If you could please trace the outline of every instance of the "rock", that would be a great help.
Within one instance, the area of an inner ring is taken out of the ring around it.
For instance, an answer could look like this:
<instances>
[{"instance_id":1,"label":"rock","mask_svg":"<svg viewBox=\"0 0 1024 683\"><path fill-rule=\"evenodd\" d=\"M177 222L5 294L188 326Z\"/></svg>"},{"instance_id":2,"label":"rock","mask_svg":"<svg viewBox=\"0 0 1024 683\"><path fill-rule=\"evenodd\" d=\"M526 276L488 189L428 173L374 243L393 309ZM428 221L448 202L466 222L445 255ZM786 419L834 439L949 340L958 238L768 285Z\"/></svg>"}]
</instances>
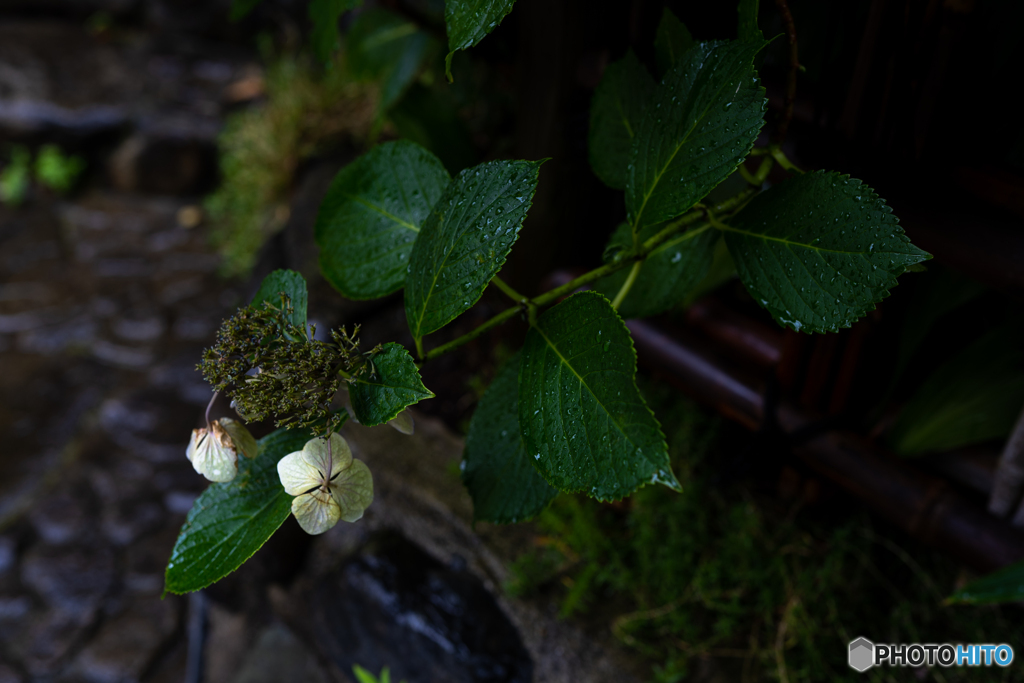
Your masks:
<instances>
[{"instance_id":1,"label":"rock","mask_svg":"<svg viewBox=\"0 0 1024 683\"><path fill-rule=\"evenodd\" d=\"M43 542L52 545L62 545L74 542L88 541L93 535L94 519L98 511L97 507L87 497L88 493L79 486L58 489L47 495L42 504L35 505L28 515L31 524Z\"/></svg>"},{"instance_id":2,"label":"rock","mask_svg":"<svg viewBox=\"0 0 1024 683\"><path fill-rule=\"evenodd\" d=\"M148 535L131 544L125 549L123 586L131 593L155 596L160 596L163 590L165 568L178 535L183 518L176 516L164 520L164 525L159 531Z\"/></svg>"},{"instance_id":3,"label":"rock","mask_svg":"<svg viewBox=\"0 0 1024 683\"><path fill-rule=\"evenodd\" d=\"M206 131L195 131L193 136L181 138L166 135L137 133L123 142L110 158L110 177L115 189L126 192L138 192L177 195L201 193L211 189L216 173L216 148L213 137Z\"/></svg>"},{"instance_id":4,"label":"rock","mask_svg":"<svg viewBox=\"0 0 1024 683\"><path fill-rule=\"evenodd\" d=\"M500 588L511 577L507 567L523 549L534 543L534 532L528 525L496 526L481 523L471 527L471 502L456 472L464 444L437 419L415 414L416 433L409 437L387 427L368 428L349 423L342 430L354 453L368 465L374 477L374 501L361 521L355 524L341 523L317 539L304 575L286 599L273 603L291 628L314 642L317 634L301 630L308 617L296 614L293 605L306 605L298 595L313 595L321 578L334 575L370 533L399 531L445 567L460 566L487 590L514 627L533 664L534 679L539 683L567 683L584 680L590 683L622 683L647 679L649 671L606 631L584 630L579 624L558 618L556 605L504 599Z\"/></svg>"},{"instance_id":5,"label":"rock","mask_svg":"<svg viewBox=\"0 0 1024 683\"><path fill-rule=\"evenodd\" d=\"M0 579L6 576L15 569L17 559L16 550L14 539L6 536L0 536Z\"/></svg>"},{"instance_id":6,"label":"rock","mask_svg":"<svg viewBox=\"0 0 1024 683\"><path fill-rule=\"evenodd\" d=\"M350 671L355 663L375 673L388 666L394 679L417 683L523 683L533 680L533 663L513 625L478 578L464 569L446 566L398 534L384 534L375 537L357 557L319 580L313 588L296 596L298 612L304 615L310 634L322 652L344 672Z\"/></svg>"},{"instance_id":7,"label":"rock","mask_svg":"<svg viewBox=\"0 0 1024 683\"><path fill-rule=\"evenodd\" d=\"M312 683L328 683L328 679L310 651L289 629L279 622L275 622L263 630L256 639L253 645L241 660L237 674L232 677L223 679L207 678L211 681L223 680L232 683L276 683L294 680Z\"/></svg>"},{"instance_id":8,"label":"rock","mask_svg":"<svg viewBox=\"0 0 1024 683\"><path fill-rule=\"evenodd\" d=\"M99 544L59 546L36 545L27 552L21 563L21 580L23 585L35 591L40 598L58 612L70 616L77 622L87 623L99 608L107 593L113 586L115 575L115 560L111 549Z\"/></svg>"},{"instance_id":9,"label":"rock","mask_svg":"<svg viewBox=\"0 0 1024 683\"><path fill-rule=\"evenodd\" d=\"M0 134L81 137L133 128L148 138L143 157L167 159L164 151L180 142L207 150L198 157L199 166L210 165L211 144L218 129L230 82L252 76L253 67L250 55L225 46L201 56L194 54L188 40L161 42L157 37L120 28L114 35L99 35L80 25L52 22L11 21L0 26ZM188 22L202 16L226 24L229 9L207 2L170 3L147 0L149 9ZM197 178L196 171L187 164L182 168ZM147 172L147 181L161 182ZM174 13L157 9L175 6ZM52 5L58 0L43 0ZM90 0L96 5L104 0Z\"/></svg>"},{"instance_id":10,"label":"rock","mask_svg":"<svg viewBox=\"0 0 1024 683\"><path fill-rule=\"evenodd\" d=\"M143 497L136 496L131 498L112 501L104 506L102 518L102 528L105 538L117 546L126 546L160 527L166 518L166 512L160 502L154 501L151 493L147 491Z\"/></svg>"},{"instance_id":11,"label":"rock","mask_svg":"<svg viewBox=\"0 0 1024 683\"><path fill-rule=\"evenodd\" d=\"M203 680L212 683L227 683L236 675L249 646L252 635L247 627L245 614L233 612L215 603L210 603L208 614L208 630L204 648L204 673Z\"/></svg>"},{"instance_id":12,"label":"rock","mask_svg":"<svg viewBox=\"0 0 1024 683\"><path fill-rule=\"evenodd\" d=\"M21 676L12 668L4 663L0 662L0 683L21 683L23 680Z\"/></svg>"},{"instance_id":13,"label":"rock","mask_svg":"<svg viewBox=\"0 0 1024 683\"><path fill-rule=\"evenodd\" d=\"M126 683L139 680L160 653L163 646L176 629L180 613L180 600L173 598L163 600L154 597L135 599L124 612L106 621L97 633L77 656L70 669L92 683Z\"/></svg>"}]
</instances>

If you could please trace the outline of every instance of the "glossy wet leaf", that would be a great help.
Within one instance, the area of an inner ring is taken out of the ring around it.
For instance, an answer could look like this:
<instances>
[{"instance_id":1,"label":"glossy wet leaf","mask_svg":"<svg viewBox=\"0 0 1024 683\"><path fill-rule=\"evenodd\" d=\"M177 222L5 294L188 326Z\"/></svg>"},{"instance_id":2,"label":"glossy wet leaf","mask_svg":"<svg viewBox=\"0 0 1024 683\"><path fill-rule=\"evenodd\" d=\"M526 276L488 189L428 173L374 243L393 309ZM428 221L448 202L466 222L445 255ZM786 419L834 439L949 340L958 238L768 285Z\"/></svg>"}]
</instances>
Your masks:
<instances>
[{"instance_id":1,"label":"glossy wet leaf","mask_svg":"<svg viewBox=\"0 0 1024 683\"><path fill-rule=\"evenodd\" d=\"M329 62L340 41L338 21L343 13L361 5L363 0L310 0L307 10L312 26L309 41L315 57L322 63Z\"/></svg>"},{"instance_id":2,"label":"glossy wet leaf","mask_svg":"<svg viewBox=\"0 0 1024 683\"><path fill-rule=\"evenodd\" d=\"M684 24L666 6L663 10L662 17L657 29L654 43L658 69L660 74L666 74L695 43L694 39Z\"/></svg>"},{"instance_id":3,"label":"glossy wet leaf","mask_svg":"<svg viewBox=\"0 0 1024 683\"><path fill-rule=\"evenodd\" d=\"M445 0L445 20L449 44L449 52L446 58L446 74L451 81L451 63L454 53L458 50L464 50L476 45L503 20L512 9L515 0Z\"/></svg>"},{"instance_id":4,"label":"glossy wet leaf","mask_svg":"<svg viewBox=\"0 0 1024 683\"><path fill-rule=\"evenodd\" d=\"M291 322L297 326L304 327L307 319L307 302L308 298L306 282L299 273L289 270L276 270L265 277L261 283L260 287L249 306L254 308L259 307L264 301L268 301L277 308L281 306L280 294L283 293L289 298L292 309Z\"/></svg>"},{"instance_id":5,"label":"glossy wet leaf","mask_svg":"<svg viewBox=\"0 0 1024 683\"><path fill-rule=\"evenodd\" d=\"M381 351L372 357L372 370L358 377L349 389L351 404L357 420L365 426L381 425L393 419L407 407L420 401L435 396L423 384L415 362L406 349L399 344L392 342L384 345Z\"/></svg>"},{"instance_id":6,"label":"glossy wet leaf","mask_svg":"<svg viewBox=\"0 0 1024 683\"><path fill-rule=\"evenodd\" d=\"M607 185L616 189L625 189L630 150L646 105L655 86L654 80L632 51L628 51L625 57L607 67L600 83L595 91L590 110L589 149L589 160L594 173Z\"/></svg>"},{"instance_id":7,"label":"glossy wet leaf","mask_svg":"<svg viewBox=\"0 0 1024 683\"><path fill-rule=\"evenodd\" d=\"M528 454L548 482L562 491L583 493L602 500L620 499L648 483L662 483L674 488L680 487L671 471L665 439L656 418L645 403L635 383L636 356L628 329L605 297L594 292L579 292L545 312L528 333L522 352L519 385L519 423Z\"/></svg>"},{"instance_id":8,"label":"glossy wet leaf","mask_svg":"<svg viewBox=\"0 0 1024 683\"><path fill-rule=\"evenodd\" d=\"M421 226L450 180L448 173L436 157L418 145L404 140L379 145L344 168L336 175L320 207L315 226L315 238L320 251L320 266L325 278L343 295L352 299L370 299L384 296L400 289L404 282L413 245Z\"/></svg>"},{"instance_id":9,"label":"glossy wet leaf","mask_svg":"<svg viewBox=\"0 0 1024 683\"><path fill-rule=\"evenodd\" d=\"M292 498L282 489L277 470L277 462L287 454L301 449L311 437L310 431L300 429L290 430L279 429L258 441L258 453L256 458L238 458L238 475L230 482L210 485L197 499L187 517L171 555L165 574L165 591L180 594L205 588L236 570L264 544L291 513Z\"/></svg>"},{"instance_id":10,"label":"glossy wet leaf","mask_svg":"<svg viewBox=\"0 0 1024 683\"><path fill-rule=\"evenodd\" d=\"M730 221L723 234L742 280L753 297L781 324L799 331L826 332L848 327L882 300L907 268L930 257L907 238L890 208L866 184L838 173L817 171L790 178L757 196Z\"/></svg>"},{"instance_id":11,"label":"glossy wet leaf","mask_svg":"<svg viewBox=\"0 0 1024 683\"><path fill-rule=\"evenodd\" d=\"M549 485L530 461L520 432L518 390L520 358L519 354L504 365L481 400L470 424L463 464L462 478L473 500L474 519L498 523L513 523L529 519L540 513L557 494L557 490Z\"/></svg>"},{"instance_id":12,"label":"glossy wet leaf","mask_svg":"<svg viewBox=\"0 0 1024 683\"><path fill-rule=\"evenodd\" d=\"M901 411L889 440L894 451L901 455L912 456L934 451L946 451L973 443L1004 437L1011 431L1024 405L1024 336L1019 328L1004 326L987 334L938 367Z\"/></svg>"},{"instance_id":13,"label":"glossy wet leaf","mask_svg":"<svg viewBox=\"0 0 1024 683\"><path fill-rule=\"evenodd\" d=\"M380 8L371 8L361 13L356 19L346 37L346 54L353 76L363 81L376 83L380 88L380 107L386 110L396 103L417 75L436 42L413 22L401 16Z\"/></svg>"},{"instance_id":14,"label":"glossy wet leaf","mask_svg":"<svg viewBox=\"0 0 1024 683\"><path fill-rule=\"evenodd\" d=\"M437 330L471 307L480 297L493 276L498 273L517 238L536 189L541 161L492 161L462 171L447 188L425 221L410 255L410 269L406 280L405 305L408 323L414 337L418 338Z\"/></svg>"},{"instance_id":15,"label":"glossy wet leaf","mask_svg":"<svg viewBox=\"0 0 1024 683\"><path fill-rule=\"evenodd\" d=\"M671 68L651 97L633 143L626 193L627 214L634 231L680 216L733 172L750 151L764 121L765 91L758 83L751 63L760 45L737 41L700 43L694 46Z\"/></svg>"},{"instance_id":16,"label":"glossy wet leaf","mask_svg":"<svg viewBox=\"0 0 1024 683\"><path fill-rule=\"evenodd\" d=\"M1024 562L1018 562L971 582L946 599L950 603L977 604L977 605L1019 601L1024 600Z\"/></svg>"},{"instance_id":17,"label":"glossy wet leaf","mask_svg":"<svg viewBox=\"0 0 1024 683\"><path fill-rule=\"evenodd\" d=\"M619 312L622 318L646 317L665 311L683 302L694 287L705 277L712 262L715 246L720 237L709 225L692 229L675 236L660 246L641 263L639 272L628 293L619 306ZM595 289L613 300L631 270L626 268L598 281ZM613 238L629 244L631 240L630 226L623 224Z\"/></svg>"}]
</instances>

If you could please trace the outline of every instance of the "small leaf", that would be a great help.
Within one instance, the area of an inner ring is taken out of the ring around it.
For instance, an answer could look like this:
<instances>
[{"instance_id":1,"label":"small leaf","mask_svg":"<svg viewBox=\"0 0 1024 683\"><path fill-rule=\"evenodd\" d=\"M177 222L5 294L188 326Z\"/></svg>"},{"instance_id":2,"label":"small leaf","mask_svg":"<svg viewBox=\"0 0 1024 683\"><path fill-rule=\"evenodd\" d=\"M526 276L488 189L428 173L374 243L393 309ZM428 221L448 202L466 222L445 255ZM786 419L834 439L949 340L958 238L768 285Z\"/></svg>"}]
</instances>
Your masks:
<instances>
[{"instance_id":1,"label":"small leaf","mask_svg":"<svg viewBox=\"0 0 1024 683\"><path fill-rule=\"evenodd\" d=\"M1024 600L1024 561L1012 564L993 573L970 582L947 599L946 603L954 603L973 604L977 605L1019 601Z\"/></svg>"},{"instance_id":2,"label":"small leaf","mask_svg":"<svg viewBox=\"0 0 1024 683\"><path fill-rule=\"evenodd\" d=\"M912 456L934 451L945 451L986 440L1005 437L1012 429L1024 405L1024 336L1020 329L1004 326L988 333L939 367L924 383L900 414L890 436L890 445L899 455Z\"/></svg>"},{"instance_id":3,"label":"small leaf","mask_svg":"<svg viewBox=\"0 0 1024 683\"><path fill-rule=\"evenodd\" d=\"M623 318L647 317L667 310L684 301L692 289L704 278L713 260L714 248L720 237L710 226L702 226L679 234L662 244L642 262L636 279L618 309ZM629 274L629 269L623 269L599 281L594 289L613 299ZM632 237L628 224L622 224L613 239L630 244Z\"/></svg>"},{"instance_id":4,"label":"small leaf","mask_svg":"<svg viewBox=\"0 0 1024 683\"><path fill-rule=\"evenodd\" d=\"M739 40L751 42L757 44L763 44L763 35L758 26L758 22L759 0L739 0L738 7L738 30L737 32Z\"/></svg>"},{"instance_id":5,"label":"small leaf","mask_svg":"<svg viewBox=\"0 0 1024 683\"><path fill-rule=\"evenodd\" d=\"M595 91L590 111L589 148L589 160L594 173L608 186L617 189L624 189L627 181L627 168L632 143L645 107L655 86L654 79L630 50L624 58L609 65L606 69L600 83Z\"/></svg>"},{"instance_id":6,"label":"small leaf","mask_svg":"<svg viewBox=\"0 0 1024 683\"><path fill-rule=\"evenodd\" d=\"M655 417L645 403L635 383L636 356L628 330L606 298L594 292L579 292L545 312L528 334L522 352L519 385L519 421L528 454L548 482L562 491L581 492L601 500L620 499L648 483L661 483L678 490L679 485L671 471L665 439Z\"/></svg>"},{"instance_id":7,"label":"small leaf","mask_svg":"<svg viewBox=\"0 0 1024 683\"><path fill-rule=\"evenodd\" d=\"M535 192L541 161L492 161L462 171L446 189L426 220L412 250L405 294L405 305L408 322L414 338L419 338L441 328L476 303L492 278L501 268L516 239Z\"/></svg>"},{"instance_id":8,"label":"small leaf","mask_svg":"<svg viewBox=\"0 0 1024 683\"><path fill-rule=\"evenodd\" d=\"M654 43L659 73L666 74L695 43L694 39L684 24L666 7L663 11L661 20L657 29Z\"/></svg>"},{"instance_id":9,"label":"small leaf","mask_svg":"<svg viewBox=\"0 0 1024 683\"><path fill-rule=\"evenodd\" d=\"M763 124L764 89L759 86L752 65L753 58L760 48L757 44L732 41L701 43L690 49L668 73L652 95L633 142L626 192L627 212L635 234L647 226L666 221L681 215L731 174L749 153Z\"/></svg>"},{"instance_id":10,"label":"small leaf","mask_svg":"<svg viewBox=\"0 0 1024 683\"><path fill-rule=\"evenodd\" d=\"M356 419L365 426L381 425L393 419L407 407L420 401L435 396L423 384L415 362L403 346L392 342L384 345L381 351L372 357L372 370L359 376L350 388L350 398Z\"/></svg>"},{"instance_id":11,"label":"small leaf","mask_svg":"<svg viewBox=\"0 0 1024 683\"><path fill-rule=\"evenodd\" d=\"M497 523L513 523L527 520L539 514L558 493L544 479L531 462L526 451L519 424L518 389L520 358L519 354L504 365L483 397L472 419L467 437L462 474L463 480L473 500L474 519Z\"/></svg>"},{"instance_id":12,"label":"small leaf","mask_svg":"<svg viewBox=\"0 0 1024 683\"><path fill-rule=\"evenodd\" d=\"M329 62L339 43L339 35L338 24L341 14L362 4L362 0L310 0L307 10L312 26L310 41L314 56L322 63Z\"/></svg>"},{"instance_id":13,"label":"small leaf","mask_svg":"<svg viewBox=\"0 0 1024 683\"><path fill-rule=\"evenodd\" d=\"M371 8L361 13L354 22L346 38L346 52L348 63L354 77L361 81L377 83L380 87L380 108L386 110L396 103L415 78L436 43L429 35L419 29L416 24L396 14L380 8Z\"/></svg>"},{"instance_id":14,"label":"small leaf","mask_svg":"<svg viewBox=\"0 0 1024 683\"><path fill-rule=\"evenodd\" d=\"M406 277L409 256L423 221L450 181L448 174L438 159L423 148L407 141L396 141L379 145L341 170L334 179L320 207L315 226L315 238L320 250L320 266L325 278L344 296L351 299L370 299L382 297L400 289Z\"/></svg>"},{"instance_id":15,"label":"small leaf","mask_svg":"<svg viewBox=\"0 0 1024 683\"><path fill-rule=\"evenodd\" d=\"M850 326L885 297L907 267L931 257L907 239L890 209L867 185L836 173L821 171L794 176L755 197L724 229L725 238L742 281L753 296L780 323L798 331L827 332Z\"/></svg>"},{"instance_id":16,"label":"small leaf","mask_svg":"<svg viewBox=\"0 0 1024 683\"><path fill-rule=\"evenodd\" d=\"M279 429L258 441L259 451L255 459L238 458L238 476L230 482L210 485L197 499L188 515L171 555L165 574L165 591L179 594L202 589L223 578L238 568L264 544L290 514L292 499L281 486L276 467L278 460L289 453L300 450L311 435L308 431Z\"/></svg>"},{"instance_id":17,"label":"small leaf","mask_svg":"<svg viewBox=\"0 0 1024 683\"><path fill-rule=\"evenodd\" d=\"M290 322L304 328L307 318L307 288L305 280L299 273L289 270L276 270L265 277L261 283L260 287L250 304L251 308L258 308L265 300L278 308L281 304L280 294L285 294L289 299L293 310Z\"/></svg>"},{"instance_id":18,"label":"small leaf","mask_svg":"<svg viewBox=\"0 0 1024 683\"><path fill-rule=\"evenodd\" d=\"M449 52L446 58L446 73L448 80L452 81L451 68L452 57L457 50L464 50L476 45L503 20L512 9L515 0L445 0L445 19L449 44Z\"/></svg>"}]
</instances>

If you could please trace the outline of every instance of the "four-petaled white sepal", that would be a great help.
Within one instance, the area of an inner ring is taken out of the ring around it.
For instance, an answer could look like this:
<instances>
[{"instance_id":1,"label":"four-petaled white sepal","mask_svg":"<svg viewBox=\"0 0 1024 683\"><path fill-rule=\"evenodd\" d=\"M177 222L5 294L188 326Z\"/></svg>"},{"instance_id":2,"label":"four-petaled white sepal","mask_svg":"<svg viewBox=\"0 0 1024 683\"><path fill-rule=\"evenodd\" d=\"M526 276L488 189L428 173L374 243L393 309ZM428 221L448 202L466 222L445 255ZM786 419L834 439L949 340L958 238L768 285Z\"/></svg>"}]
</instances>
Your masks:
<instances>
[{"instance_id":1,"label":"four-petaled white sepal","mask_svg":"<svg viewBox=\"0 0 1024 683\"><path fill-rule=\"evenodd\" d=\"M365 509L371 504L373 497L372 475L364 463L353 459L349 446L339 434L333 434L327 439L318 437L307 442L302 450L285 455L277 464L280 480L287 493L295 497L292 503L292 512L301 527L311 535L321 534L331 528L341 519L352 523L361 518Z\"/></svg>"}]
</instances>

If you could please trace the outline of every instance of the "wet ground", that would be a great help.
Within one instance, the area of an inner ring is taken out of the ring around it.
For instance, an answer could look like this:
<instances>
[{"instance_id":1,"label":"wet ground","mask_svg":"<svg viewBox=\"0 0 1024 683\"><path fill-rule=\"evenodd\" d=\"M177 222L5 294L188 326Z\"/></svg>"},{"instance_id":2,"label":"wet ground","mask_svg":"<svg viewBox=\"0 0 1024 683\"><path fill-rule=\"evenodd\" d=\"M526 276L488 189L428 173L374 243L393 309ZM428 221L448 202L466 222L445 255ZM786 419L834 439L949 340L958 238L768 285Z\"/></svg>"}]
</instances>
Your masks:
<instances>
[{"instance_id":1,"label":"wet ground","mask_svg":"<svg viewBox=\"0 0 1024 683\"><path fill-rule=\"evenodd\" d=\"M87 180L67 199L36 187L22 206L0 208L0 681L107 682L344 680L354 663L376 670L386 664L411 683L422 681L630 680L637 669L605 642L557 619L555 606L507 601L501 594L508 559L529 537L521 530L470 529L470 506L456 474L463 444L442 423L423 418L415 437L356 429L348 436L375 473L377 498L361 524L341 526L313 542L290 521L241 572L197 596L161 598L164 567L187 511L205 484L183 456L190 430L198 424L211 393L194 367L221 320L245 302L256 283L222 281L198 206L215 173L214 139L226 113L260 74L252 55L236 47L195 40L167 41L154 32L97 33L78 22L0 22L0 144L56 142L87 156ZM263 266L309 265L313 197L301 184L293 214L290 257L269 251ZM377 311L378 321L401 317L397 301L393 312Z\"/></svg>"}]
</instances>

